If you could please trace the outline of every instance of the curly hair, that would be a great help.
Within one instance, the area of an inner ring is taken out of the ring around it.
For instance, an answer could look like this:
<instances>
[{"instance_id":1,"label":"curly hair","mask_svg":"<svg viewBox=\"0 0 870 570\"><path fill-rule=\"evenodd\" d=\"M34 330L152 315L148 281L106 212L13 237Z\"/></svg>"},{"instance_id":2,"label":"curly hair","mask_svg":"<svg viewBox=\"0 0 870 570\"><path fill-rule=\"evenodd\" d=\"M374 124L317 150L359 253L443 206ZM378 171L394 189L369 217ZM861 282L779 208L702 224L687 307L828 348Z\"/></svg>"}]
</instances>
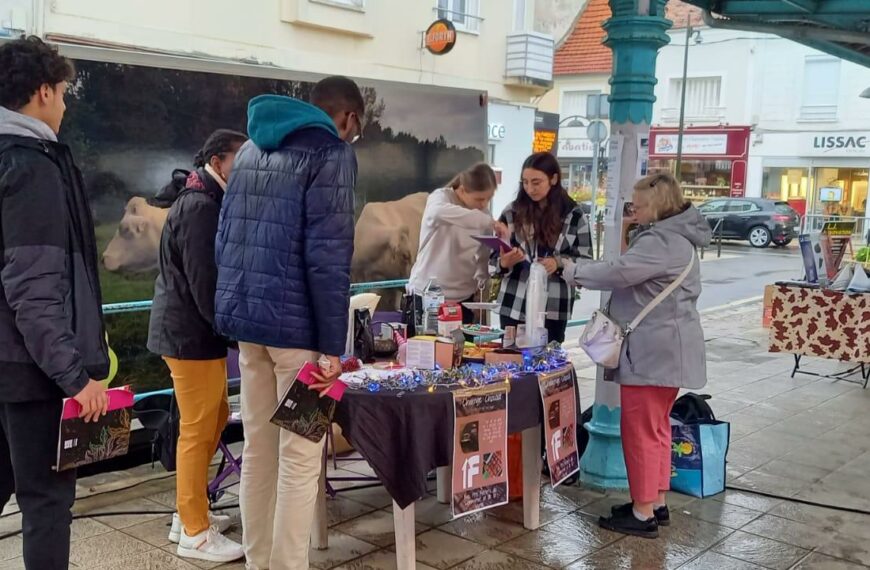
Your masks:
<instances>
[{"instance_id":1,"label":"curly hair","mask_svg":"<svg viewBox=\"0 0 870 570\"><path fill-rule=\"evenodd\" d=\"M74 76L74 69L71 61L57 53L57 48L46 43L36 36L31 36L0 45L0 106L16 111L27 105L35 93L45 84L54 86L64 81L70 81Z\"/></svg>"}]
</instances>

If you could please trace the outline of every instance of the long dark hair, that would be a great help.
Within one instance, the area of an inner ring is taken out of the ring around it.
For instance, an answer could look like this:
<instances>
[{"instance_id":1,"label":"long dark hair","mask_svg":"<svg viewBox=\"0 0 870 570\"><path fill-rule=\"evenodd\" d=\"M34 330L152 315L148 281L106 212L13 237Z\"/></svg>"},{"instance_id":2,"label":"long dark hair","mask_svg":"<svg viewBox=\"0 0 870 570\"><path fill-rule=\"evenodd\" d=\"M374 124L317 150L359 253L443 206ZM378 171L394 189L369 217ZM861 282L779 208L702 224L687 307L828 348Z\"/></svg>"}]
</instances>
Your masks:
<instances>
[{"instance_id":1,"label":"long dark hair","mask_svg":"<svg viewBox=\"0 0 870 570\"><path fill-rule=\"evenodd\" d=\"M561 183L561 168L557 160L552 154L545 152L533 154L526 159L522 168L523 173L526 169L533 169L545 173L549 181L556 177L556 183L552 185L548 194L544 201L544 208L540 207L538 203L534 202L526 192L521 180L516 201L514 203L514 223L517 233L526 239L530 238L527 230L532 229L536 243L551 248L555 247L561 233L564 219L576 206Z\"/></svg>"},{"instance_id":2,"label":"long dark hair","mask_svg":"<svg viewBox=\"0 0 870 570\"><path fill-rule=\"evenodd\" d=\"M194 167L201 168L210 162L211 158L215 156L221 157L224 154L236 151L242 144L249 139L246 135L240 132L228 129L218 129L211 134L207 139L201 150L197 153L194 159Z\"/></svg>"},{"instance_id":3,"label":"long dark hair","mask_svg":"<svg viewBox=\"0 0 870 570\"><path fill-rule=\"evenodd\" d=\"M492 168L486 163L481 162L473 165L456 175L446 186L455 190L461 186L470 192L484 192L496 189L498 187L496 176Z\"/></svg>"}]
</instances>

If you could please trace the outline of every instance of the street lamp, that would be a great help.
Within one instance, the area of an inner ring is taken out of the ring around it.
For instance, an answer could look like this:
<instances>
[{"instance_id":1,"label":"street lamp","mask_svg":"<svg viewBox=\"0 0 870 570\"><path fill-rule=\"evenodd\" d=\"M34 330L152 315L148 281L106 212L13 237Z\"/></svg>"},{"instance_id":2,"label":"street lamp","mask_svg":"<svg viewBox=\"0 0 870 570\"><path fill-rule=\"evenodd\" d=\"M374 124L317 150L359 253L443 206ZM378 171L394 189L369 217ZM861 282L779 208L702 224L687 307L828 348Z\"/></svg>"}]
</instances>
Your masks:
<instances>
[{"instance_id":1,"label":"street lamp","mask_svg":"<svg viewBox=\"0 0 870 570\"><path fill-rule=\"evenodd\" d=\"M681 170L684 128L685 124L685 107L686 97L688 60L690 41L695 33L695 43L700 44L702 40L700 34L700 30L695 30L689 22L686 29L686 37L684 49L684 58L682 79L678 137L675 173L678 182L681 178Z\"/></svg>"}]
</instances>

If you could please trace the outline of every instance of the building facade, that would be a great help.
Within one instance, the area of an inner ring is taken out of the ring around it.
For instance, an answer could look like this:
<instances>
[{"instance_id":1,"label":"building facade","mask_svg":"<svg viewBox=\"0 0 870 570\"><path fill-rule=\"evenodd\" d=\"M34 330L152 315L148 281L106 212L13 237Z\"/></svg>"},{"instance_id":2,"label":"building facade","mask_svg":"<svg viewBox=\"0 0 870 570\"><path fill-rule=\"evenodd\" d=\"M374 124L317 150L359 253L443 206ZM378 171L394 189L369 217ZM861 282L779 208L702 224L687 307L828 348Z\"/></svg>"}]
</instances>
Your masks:
<instances>
[{"instance_id":1,"label":"building facade","mask_svg":"<svg viewBox=\"0 0 870 570\"><path fill-rule=\"evenodd\" d=\"M5 0L0 6L0 36L14 36L26 31L61 44L97 47L257 65L317 75L341 74L358 78L480 90L500 100L525 102L545 92L551 84L553 41L549 35L534 32L535 0L415 0L281 0L243 5L232 0L154 0L146 3L105 0ZM457 30L455 47L446 55L434 55L424 48L424 34L431 23L440 18L450 20Z\"/></svg>"},{"instance_id":2,"label":"building facade","mask_svg":"<svg viewBox=\"0 0 870 570\"><path fill-rule=\"evenodd\" d=\"M870 70L776 36L700 27L688 37L688 66L685 81L685 120L687 126L681 180L694 197L736 196L759 197L787 201L814 224L823 217L836 216L865 218L870 164L870 100L860 96L870 85ZM659 132L673 133L678 125L683 84L683 62L687 41L686 29L671 30L672 41L659 55L654 119ZM657 155L654 167L670 169L674 157ZM746 141L745 153L734 157L734 136ZM708 148L699 155L693 142L708 142ZM705 135L693 139L692 132Z\"/></svg>"},{"instance_id":3,"label":"building facade","mask_svg":"<svg viewBox=\"0 0 870 570\"><path fill-rule=\"evenodd\" d=\"M554 85L552 90L542 97L538 105L541 110L559 114L560 120L557 155L562 166L564 184L575 197L584 201L591 200L593 184L593 156L597 152L602 159L607 140L600 140L596 146L589 137L587 103L589 98L610 93L609 81L612 67L612 54L610 49L603 45L605 33L601 26L611 15L608 0L588 0L579 13L567 34L559 43L554 60ZM606 178L605 170L606 160L599 160L599 190L603 190ZM603 205L604 191L598 193L599 201ZM605 129L609 132L609 122L604 120Z\"/></svg>"}]
</instances>

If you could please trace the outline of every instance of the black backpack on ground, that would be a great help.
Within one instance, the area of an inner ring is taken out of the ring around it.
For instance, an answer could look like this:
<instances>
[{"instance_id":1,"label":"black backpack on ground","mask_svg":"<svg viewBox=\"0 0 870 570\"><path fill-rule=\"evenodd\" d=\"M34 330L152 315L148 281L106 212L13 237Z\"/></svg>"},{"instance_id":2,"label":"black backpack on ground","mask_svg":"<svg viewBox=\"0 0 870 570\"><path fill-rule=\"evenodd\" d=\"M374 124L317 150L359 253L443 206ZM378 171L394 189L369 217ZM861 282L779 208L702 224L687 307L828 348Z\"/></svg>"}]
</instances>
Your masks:
<instances>
[{"instance_id":1,"label":"black backpack on ground","mask_svg":"<svg viewBox=\"0 0 870 570\"><path fill-rule=\"evenodd\" d=\"M707 401L711 399L711 396L706 394L696 394L690 392L682 396L675 401L670 416L684 424L689 423L694 423L703 420L715 420L715 416Z\"/></svg>"},{"instance_id":2,"label":"black backpack on ground","mask_svg":"<svg viewBox=\"0 0 870 570\"><path fill-rule=\"evenodd\" d=\"M167 471L172 472L176 470L177 443L178 443L180 417L176 399L173 394L157 394L143 398L133 405L134 414L144 427L151 432L151 461L159 460Z\"/></svg>"}]
</instances>

